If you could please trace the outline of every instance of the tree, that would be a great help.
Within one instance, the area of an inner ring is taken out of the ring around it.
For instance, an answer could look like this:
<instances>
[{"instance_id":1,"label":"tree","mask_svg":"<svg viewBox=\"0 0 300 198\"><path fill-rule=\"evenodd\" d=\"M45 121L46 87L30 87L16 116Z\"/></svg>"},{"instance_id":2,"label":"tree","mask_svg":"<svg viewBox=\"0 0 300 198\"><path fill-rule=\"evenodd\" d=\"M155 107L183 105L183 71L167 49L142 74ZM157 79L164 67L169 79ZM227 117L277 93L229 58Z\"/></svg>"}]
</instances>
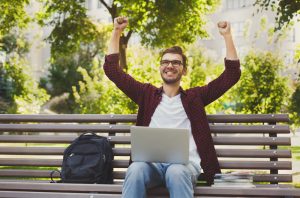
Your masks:
<instances>
[{"instance_id":1,"label":"tree","mask_svg":"<svg viewBox=\"0 0 300 198\"><path fill-rule=\"evenodd\" d=\"M0 40L2 44L0 51L4 51L7 55L7 57L5 61L0 68L0 75L2 90L0 97L1 103L5 105L0 108L2 113L38 113L40 110L40 108L49 98L45 90L39 88L37 82L30 76L30 72L31 73L26 60L26 55L28 51L29 45L24 36L18 30L18 36L16 32L3 36Z\"/></svg>"},{"instance_id":2,"label":"tree","mask_svg":"<svg viewBox=\"0 0 300 198\"><path fill-rule=\"evenodd\" d=\"M141 42L147 46L158 47L169 45L176 43L190 43L194 41L197 36L203 37L208 36L203 26L206 22L205 15L214 11L214 9L220 0L200 1L196 1L184 0L180 1L166 0L148 1L142 0L113 0L111 4L104 0L99 0L102 5L109 11L112 19L121 15L130 17L130 21L128 31L121 36L120 45L121 66L127 69L126 54L126 47L133 33L138 33L141 38ZM56 50L62 52L61 49L73 50L72 48L78 48L81 41L89 41L93 40L95 26L89 19L86 14L86 10L83 6L84 0L72 0L68 1L52 0L44 0L44 11L40 16L40 24L55 26L48 39L52 46L52 54Z\"/></svg>"},{"instance_id":3,"label":"tree","mask_svg":"<svg viewBox=\"0 0 300 198\"><path fill-rule=\"evenodd\" d=\"M276 1L272 0L256 0L255 4L260 6L261 7L261 11L270 9L274 11L276 10L276 15L277 15L275 19L276 21L275 31L281 30L282 27L287 26L295 17L298 21L300 20L299 15L300 17L300 1L298 0L280 0Z\"/></svg>"},{"instance_id":4,"label":"tree","mask_svg":"<svg viewBox=\"0 0 300 198\"><path fill-rule=\"evenodd\" d=\"M287 78L281 77L279 73L281 68L283 68L283 63L281 59L269 52L258 52L250 51L246 56L242 64L242 75L239 83L237 89L236 95L238 103L237 107L237 111L245 113L251 113L255 114L260 113L276 113L281 112L284 106L287 106L287 94L288 96Z\"/></svg>"},{"instance_id":5,"label":"tree","mask_svg":"<svg viewBox=\"0 0 300 198\"><path fill-rule=\"evenodd\" d=\"M300 82L298 82L296 88L295 92L292 94L290 107L289 109L291 113L291 118L296 126L300 126L300 102L299 104L300 98Z\"/></svg>"},{"instance_id":6,"label":"tree","mask_svg":"<svg viewBox=\"0 0 300 198\"><path fill-rule=\"evenodd\" d=\"M37 21L42 27L47 26L54 27L50 34L46 39L51 45L51 56L54 57L57 55L72 55L80 49L81 45L85 45L90 43L96 40L98 35L97 27L89 18L86 13L86 9L84 5L85 0L72 0L68 1L52 0L40 0L41 4L42 3L40 12L37 13Z\"/></svg>"},{"instance_id":7,"label":"tree","mask_svg":"<svg viewBox=\"0 0 300 198\"><path fill-rule=\"evenodd\" d=\"M0 80L1 86L0 99L1 107L0 111L3 113L38 113L42 104L49 98L45 91L45 90L39 88L37 83L30 75L30 71L26 59L26 55L29 49L29 43L21 30L25 29L31 20L25 9L29 2L29 0L0 0L0 17L1 15L0 24L0 52L6 54L6 58L0 64Z\"/></svg>"},{"instance_id":8,"label":"tree","mask_svg":"<svg viewBox=\"0 0 300 198\"><path fill-rule=\"evenodd\" d=\"M292 120L294 125L296 126L300 126L300 89L300 70L298 70L298 78L295 82L295 89L291 97L291 100L289 108L291 120ZM300 45L299 43L296 47L296 50L294 59L300 64Z\"/></svg>"},{"instance_id":9,"label":"tree","mask_svg":"<svg viewBox=\"0 0 300 198\"><path fill-rule=\"evenodd\" d=\"M99 59L103 59L107 41L111 27L103 25L98 25L97 28L96 37L94 41L89 43L82 43L76 51L73 48L72 53L68 52L69 54L56 52L56 56L51 59L49 71L49 75L46 77L41 79L40 84L49 91L52 97L59 96L67 93L69 95L68 99L60 102L65 103L61 109L61 103L56 104L59 108L52 106L53 110L57 110L61 113L69 113L74 111L72 110L77 108L73 107L74 103L74 98L72 94L73 86L79 89L79 82L83 80L82 73L78 72L78 68L86 71L88 75L93 75L94 70L92 68L95 61ZM52 86L47 86L48 83Z\"/></svg>"},{"instance_id":10,"label":"tree","mask_svg":"<svg viewBox=\"0 0 300 198\"><path fill-rule=\"evenodd\" d=\"M75 99L76 107L75 112L80 113L100 113L105 114L109 113L120 114L137 113L137 105L132 101L111 82L105 75L102 67L99 69L99 61L101 62L100 65L104 64L101 58L100 60L94 62L94 65L91 73L89 74L84 68L79 68L79 71L83 77L83 80L79 84L79 88L73 87L73 94ZM160 87L160 82L158 54L157 52L150 49L144 48L140 46L133 46L129 49L128 54L129 64L128 73L135 77L138 80L142 82L148 82Z\"/></svg>"},{"instance_id":11,"label":"tree","mask_svg":"<svg viewBox=\"0 0 300 198\"><path fill-rule=\"evenodd\" d=\"M0 13L0 38L2 34L3 35L10 33L11 29L17 27L20 29L22 29L26 27L30 21L30 17L29 16L25 10L25 7L29 4L29 0L1 0L0 3L0 8L1 6Z\"/></svg>"}]
</instances>

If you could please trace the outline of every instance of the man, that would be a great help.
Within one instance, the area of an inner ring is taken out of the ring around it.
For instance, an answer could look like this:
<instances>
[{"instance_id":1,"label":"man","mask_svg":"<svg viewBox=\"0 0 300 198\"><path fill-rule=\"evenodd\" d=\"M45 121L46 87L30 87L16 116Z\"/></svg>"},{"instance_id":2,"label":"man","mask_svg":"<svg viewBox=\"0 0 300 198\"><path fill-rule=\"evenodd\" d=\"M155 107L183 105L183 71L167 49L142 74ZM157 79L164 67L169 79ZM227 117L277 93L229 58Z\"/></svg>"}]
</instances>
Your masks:
<instances>
[{"instance_id":1,"label":"man","mask_svg":"<svg viewBox=\"0 0 300 198\"><path fill-rule=\"evenodd\" d=\"M213 183L213 178L216 173L220 173L220 169L213 143L204 107L221 96L239 80L240 76L240 65L231 35L230 24L227 22L218 22L219 33L224 37L227 52L225 60L225 70L218 78L206 85L183 90L180 86L181 77L187 73L187 60L180 47L175 46L165 50L162 55L159 69L163 82L162 87L158 88L148 83L142 83L137 81L132 77L124 72L119 66L119 42L122 31L128 26L128 19L124 17L119 17L114 20L114 27L108 50L108 54L105 58L104 69L107 76L111 80L130 98L139 105L137 120L137 126L181 128L186 128L190 129L189 163L187 165L177 164L158 163L132 162L127 171L123 187L122 196L128 198L141 198L146 196L146 189L160 185L164 185L169 189L170 197L187 198L193 197L193 187L202 169L203 169L205 178L209 185Z\"/></svg>"}]
</instances>

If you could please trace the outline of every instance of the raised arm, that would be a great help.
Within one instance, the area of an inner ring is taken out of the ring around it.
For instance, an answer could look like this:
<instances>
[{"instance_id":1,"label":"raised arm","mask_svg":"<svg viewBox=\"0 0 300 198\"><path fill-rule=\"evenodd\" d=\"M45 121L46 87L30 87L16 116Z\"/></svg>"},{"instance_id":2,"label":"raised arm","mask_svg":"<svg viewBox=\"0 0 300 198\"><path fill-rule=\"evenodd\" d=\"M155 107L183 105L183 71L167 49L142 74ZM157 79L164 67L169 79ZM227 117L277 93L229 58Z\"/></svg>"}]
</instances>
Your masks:
<instances>
[{"instance_id":1,"label":"raised arm","mask_svg":"<svg viewBox=\"0 0 300 198\"><path fill-rule=\"evenodd\" d=\"M238 60L237 52L236 51L232 37L231 31L231 27L229 22L225 21L222 21L218 23L218 26L220 34L224 37L225 44L226 48L226 59L231 60Z\"/></svg>"},{"instance_id":2,"label":"raised arm","mask_svg":"<svg viewBox=\"0 0 300 198\"><path fill-rule=\"evenodd\" d=\"M218 24L219 31L222 36L224 37L226 49L226 59L231 60L238 60L238 58L235 47L233 41L231 33L231 30L230 23L226 21L220 21Z\"/></svg>"},{"instance_id":3,"label":"raised arm","mask_svg":"<svg viewBox=\"0 0 300 198\"><path fill-rule=\"evenodd\" d=\"M119 43L121 35L124 29L127 27L128 23L128 19L125 17L118 17L114 19L114 26L108 48L108 55L111 54L119 53Z\"/></svg>"},{"instance_id":4,"label":"raised arm","mask_svg":"<svg viewBox=\"0 0 300 198\"><path fill-rule=\"evenodd\" d=\"M105 56L105 62L103 67L106 75L110 80L114 82L119 89L123 92L132 100L136 103L139 104L140 99L143 95L144 86L148 85L137 81L129 75L122 70L119 65L119 43L121 35L124 29L127 27L128 23L128 19L125 17L118 17L114 19L114 27L108 48L108 55Z\"/></svg>"},{"instance_id":5,"label":"raised arm","mask_svg":"<svg viewBox=\"0 0 300 198\"><path fill-rule=\"evenodd\" d=\"M223 37L225 42L226 48L226 58L224 59L225 69L223 73L217 78L209 83L205 86L201 87L198 88L203 101L204 105L207 105L215 100L220 97L235 84L236 84L239 79L241 74L240 65L240 64L234 44L232 37L230 25L230 23L225 21L223 21L218 23L219 32Z\"/></svg>"}]
</instances>

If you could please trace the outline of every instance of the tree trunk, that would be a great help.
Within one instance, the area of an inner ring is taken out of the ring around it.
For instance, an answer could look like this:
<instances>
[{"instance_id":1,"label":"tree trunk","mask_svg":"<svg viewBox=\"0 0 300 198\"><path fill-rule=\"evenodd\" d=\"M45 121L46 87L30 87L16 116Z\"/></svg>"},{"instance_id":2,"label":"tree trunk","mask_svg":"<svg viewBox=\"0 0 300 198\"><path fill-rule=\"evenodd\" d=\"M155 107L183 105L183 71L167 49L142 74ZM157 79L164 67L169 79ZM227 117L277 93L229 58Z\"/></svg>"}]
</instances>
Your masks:
<instances>
[{"instance_id":1,"label":"tree trunk","mask_svg":"<svg viewBox=\"0 0 300 198\"><path fill-rule=\"evenodd\" d=\"M128 42L133 32L134 31L130 30L129 31L125 37L123 33L122 37L121 35L119 48L120 54L120 67L123 69L127 70L128 68L126 58L126 51Z\"/></svg>"}]
</instances>

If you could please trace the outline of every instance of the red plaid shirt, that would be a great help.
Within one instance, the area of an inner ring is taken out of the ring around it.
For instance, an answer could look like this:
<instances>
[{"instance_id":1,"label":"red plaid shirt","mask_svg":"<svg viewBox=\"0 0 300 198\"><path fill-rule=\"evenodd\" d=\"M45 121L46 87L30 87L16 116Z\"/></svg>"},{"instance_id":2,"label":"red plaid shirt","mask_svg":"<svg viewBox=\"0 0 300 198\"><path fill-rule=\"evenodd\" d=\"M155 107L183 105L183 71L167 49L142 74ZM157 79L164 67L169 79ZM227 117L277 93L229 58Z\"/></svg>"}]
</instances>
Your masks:
<instances>
[{"instance_id":1,"label":"red plaid shirt","mask_svg":"<svg viewBox=\"0 0 300 198\"><path fill-rule=\"evenodd\" d=\"M220 173L220 169L209 126L206 114L204 107L212 102L221 96L239 80L241 73L240 68L240 64L238 60L225 60L225 70L219 77L204 86L199 86L185 90L180 88L181 99L186 113L191 123L192 132L201 160L201 166L204 172L204 176L208 184L212 184L215 173ZM124 72L119 66L119 54L113 54L105 56L104 70L109 79L113 81L119 89L123 91L131 100L138 104L139 108L137 116L137 121L136 125L141 126L149 126L153 113L161 100L163 91L162 87L158 88L148 83L142 83L137 81L132 77Z\"/></svg>"}]
</instances>

